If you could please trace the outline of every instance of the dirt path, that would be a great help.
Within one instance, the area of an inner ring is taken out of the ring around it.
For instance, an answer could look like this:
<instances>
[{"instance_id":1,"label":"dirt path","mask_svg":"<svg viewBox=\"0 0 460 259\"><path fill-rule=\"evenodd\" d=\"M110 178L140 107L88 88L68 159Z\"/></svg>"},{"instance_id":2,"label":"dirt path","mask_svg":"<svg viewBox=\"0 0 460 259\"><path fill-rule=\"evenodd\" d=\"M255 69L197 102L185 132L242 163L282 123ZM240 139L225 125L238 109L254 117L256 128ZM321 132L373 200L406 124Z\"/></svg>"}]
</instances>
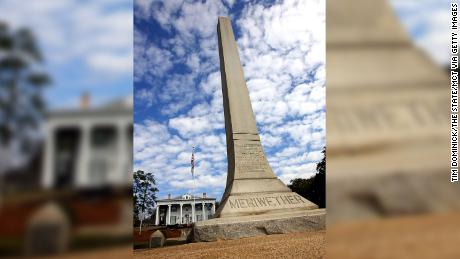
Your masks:
<instances>
[{"instance_id":1,"label":"dirt path","mask_svg":"<svg viewBox=\"0 0 460 259\"><path fill-rule=\"evenodd\" d=\"M384 258L460 258L460 212L441 215L431 215L411 216L388 219L362 221L350 224L333 225L328 227L326 241L326 231L298 233L279 235L264 236L234 240L205 243L198 243L154 249L134 250L134 258L184 258L188 259L199 258L249 258L254 259L261 258L265 259L274 258L318 258L322 257L346 259L351 258L363 259ZM95 251L69 253L63 258L130 258L133 253L130 246Z\"/></svg>"},{"instance_id":2,"label":"dirt path","mask_svg":"<svg viewBox=\"0 0 460 259\"><path fill-rule=\"evenodd\" d=\"M460 258L460 212L456 213L433 215L408 216L389 219L381 219L365 221L361 221L354 223L328 226L326 243L326 231L298 233L279 235L264 236L234 240L205 243L197 243L157 249L134 250L134 258L249 258L253 259L260 258L321 258L327 254L327 258L353 259L394 258Z\"/></svg>"},{"instance_id":3,"label":"dirt path","mask_svg":"<svg viewBox=\"0 0 460 259\"><path fill-rule=\"evenodd\" d=\"M356 259L381 258L460 258L460 213L451 213L449 214L410 216L388 219L375 220L364 222L328 226L327 233L327 258L341 258L345 259L350 258Z\"/></svg>"},{"instance_id":4,"label":"dirt path","mask_svg":"<svg viewBox=\"0 0 460 259\"><path fill-rule=\"evenodd\" d=\"M317 232L310 232L254 237L235 240L222 241L206 243L195 243L178 246L153 249L136 250L134 253L134 258L185 258L189 259L196 258L250 258L254 259L259 258L322 258L325 254L325 231L319 231Z\"/></svg>"}]
</instances>

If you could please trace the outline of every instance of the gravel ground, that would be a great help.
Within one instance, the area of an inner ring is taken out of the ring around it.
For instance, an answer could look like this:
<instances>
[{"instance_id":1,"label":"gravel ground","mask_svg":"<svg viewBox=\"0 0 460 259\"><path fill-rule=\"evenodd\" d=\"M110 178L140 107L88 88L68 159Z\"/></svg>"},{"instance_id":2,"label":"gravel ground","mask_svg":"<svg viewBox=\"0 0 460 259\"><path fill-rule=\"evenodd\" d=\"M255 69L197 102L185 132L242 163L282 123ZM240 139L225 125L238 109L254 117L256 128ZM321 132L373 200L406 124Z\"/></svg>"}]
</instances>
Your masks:
<instances>
[{"instance_id":1,"label":"gravel ground","mask_svg":"<svg viewBox=\"0 0 460 259\"><path fill-rule=\"evenodd\" d=\"M221 241L205 243L195 243L178 246L150 249L137 250L133 253L135 258L185 258L189 259L196 258L249 258L253 259L260 258L320 258L325 256L325 231L318 231L316 232L309 232L263 236L246 238L235 240Z\"/></svg>"},{"instance_id":2,"label":"gravel ground","mask_svg":"<svg viewBox=\"0 0 460 259\"><path fill-rule=\"evenodd\" d=\"M154 249L134 250L134 258L249 258L253 259L260 258L318 258L322 257L346 259L351 258L362 259L397 258L460 258L460 212L447 214L411 216L377 220L361 221L353 223L328 226L326 243L326 231L297 233L279 235L263 236L234 240L205 243L197 243ZM100 251L84 252L76 252L69 254L63 258L129 258L133 255L131 247L119 247Z\"/></svg>"},{"instance_id":3,"label":"gravel ground","mask_svg":"<svg viewBox=\"0 0 460 259\"><path fill-rule=\"evenodd\" d=\"M350 224L332 225L327 227L327 258L353 259L394 258L460 258L460 212L455 213L425 215L415 216L409 216L387 219L363 221Z\"/></svg>"}]
</instances>

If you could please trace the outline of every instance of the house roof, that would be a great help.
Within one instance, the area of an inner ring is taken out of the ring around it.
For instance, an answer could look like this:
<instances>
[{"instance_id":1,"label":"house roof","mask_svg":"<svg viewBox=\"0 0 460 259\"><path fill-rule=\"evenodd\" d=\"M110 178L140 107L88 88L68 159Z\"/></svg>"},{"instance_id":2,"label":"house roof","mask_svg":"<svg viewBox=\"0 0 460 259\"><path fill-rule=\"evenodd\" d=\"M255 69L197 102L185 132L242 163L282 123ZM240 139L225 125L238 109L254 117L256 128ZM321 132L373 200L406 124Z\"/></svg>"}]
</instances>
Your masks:
<instances>
[{"instance_id":1,"label":"house roof","mask_svg":"<svg viewBox=\"0 0 460 259\"><path fill-rule=\"evenodd\" d=\"M189 195L192 197L187 199L186 199L181 195L182 196L177 196L170 199L166 198L167 199L157 199L156 202L162 202L179 201L190 201L195 199L196 200L204 200L208 201L212 200L216 200L216 198L211 197L207 197L203 198L202 196L195 196Z\"/></svg>"},{"instance_id":2,"label":"house roof","mask_svg":"<svg viewBox=\"0 0 460 259\"><path fill-rule=\"evenodd\" d=\"M103 114L108 115L112 114L117 115L127 114L132 116L133 106L131 97L125 97L127 98L118 99L105 104L101 106L92 107L86 108L77 107L73 108L62 108L47 112L46 116L49 118L68 116L78 117L79 116L95 116Z\"/></svg>"}]
</instances>

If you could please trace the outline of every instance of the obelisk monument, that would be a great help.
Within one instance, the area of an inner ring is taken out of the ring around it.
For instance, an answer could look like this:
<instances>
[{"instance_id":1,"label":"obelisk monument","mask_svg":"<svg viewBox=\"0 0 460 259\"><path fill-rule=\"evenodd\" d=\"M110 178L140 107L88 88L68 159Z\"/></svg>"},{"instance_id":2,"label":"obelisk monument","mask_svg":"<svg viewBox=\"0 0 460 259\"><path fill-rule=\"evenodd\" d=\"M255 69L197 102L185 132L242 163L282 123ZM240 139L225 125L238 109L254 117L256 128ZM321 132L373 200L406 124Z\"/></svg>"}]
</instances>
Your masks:
<instances>
[{"instance_id":1,"label":"obelisk monument","mask_svg":"<svg viewBox=\"0 0 460 259\"><path fill-rule=\"evenodd\" d=\"M220 206L215 217L226 217L283 212L287 210L301 210L316 209L316 205L290 190L285 184L276 177L269 164L264 153L252 108L248 90L245 80L230 20L224 17L218 17L218 39L223 98L227 146L228 170L226 189Z\"/></svg>"},{"instance_id":2,"label":"obelisk monument","mask_svg":"<svg viewBox=\"0 0 460 259\"><path fill-rule=\"evenodd\" d=\"M195 222L193 234L196 242L243 238L253 236L325 229L325 209L318 209L318 206L290 190L287 186L276 177L267 160L262 147L240 61L237 46L235 41L231 24L229 19L224 17L218 17L218 38L223 98L226 134L228 163L228 170L226 188L219 207L213 219Z\"/></svg>"}]
</instances>

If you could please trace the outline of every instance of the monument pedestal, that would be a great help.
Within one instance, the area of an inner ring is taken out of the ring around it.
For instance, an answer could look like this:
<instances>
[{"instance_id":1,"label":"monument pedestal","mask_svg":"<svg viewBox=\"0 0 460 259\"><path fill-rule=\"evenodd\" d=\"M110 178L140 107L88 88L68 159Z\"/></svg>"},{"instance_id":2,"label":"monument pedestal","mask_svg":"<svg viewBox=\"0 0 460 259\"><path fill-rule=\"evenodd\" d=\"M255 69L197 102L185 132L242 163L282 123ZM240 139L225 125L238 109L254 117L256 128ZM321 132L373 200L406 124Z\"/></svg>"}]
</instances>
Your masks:
<instances>
[{"instance_id":1,"label":"monument pedestal","mask_svg":"<svg viewBox=\"0 0 460 259\"><path fill-rule=\"evenodd\" d=\"M325 209L315 209L313 210L307 210L293 211L289 210L285 213L269 214L255 215L224 218L217 218L209 220L196 222L194 228L194 242L210 242L220 240L236 239L261 235L282 234L296 232L313 231L325 229L326 215Z\"/></svg>"}]
</instances>

